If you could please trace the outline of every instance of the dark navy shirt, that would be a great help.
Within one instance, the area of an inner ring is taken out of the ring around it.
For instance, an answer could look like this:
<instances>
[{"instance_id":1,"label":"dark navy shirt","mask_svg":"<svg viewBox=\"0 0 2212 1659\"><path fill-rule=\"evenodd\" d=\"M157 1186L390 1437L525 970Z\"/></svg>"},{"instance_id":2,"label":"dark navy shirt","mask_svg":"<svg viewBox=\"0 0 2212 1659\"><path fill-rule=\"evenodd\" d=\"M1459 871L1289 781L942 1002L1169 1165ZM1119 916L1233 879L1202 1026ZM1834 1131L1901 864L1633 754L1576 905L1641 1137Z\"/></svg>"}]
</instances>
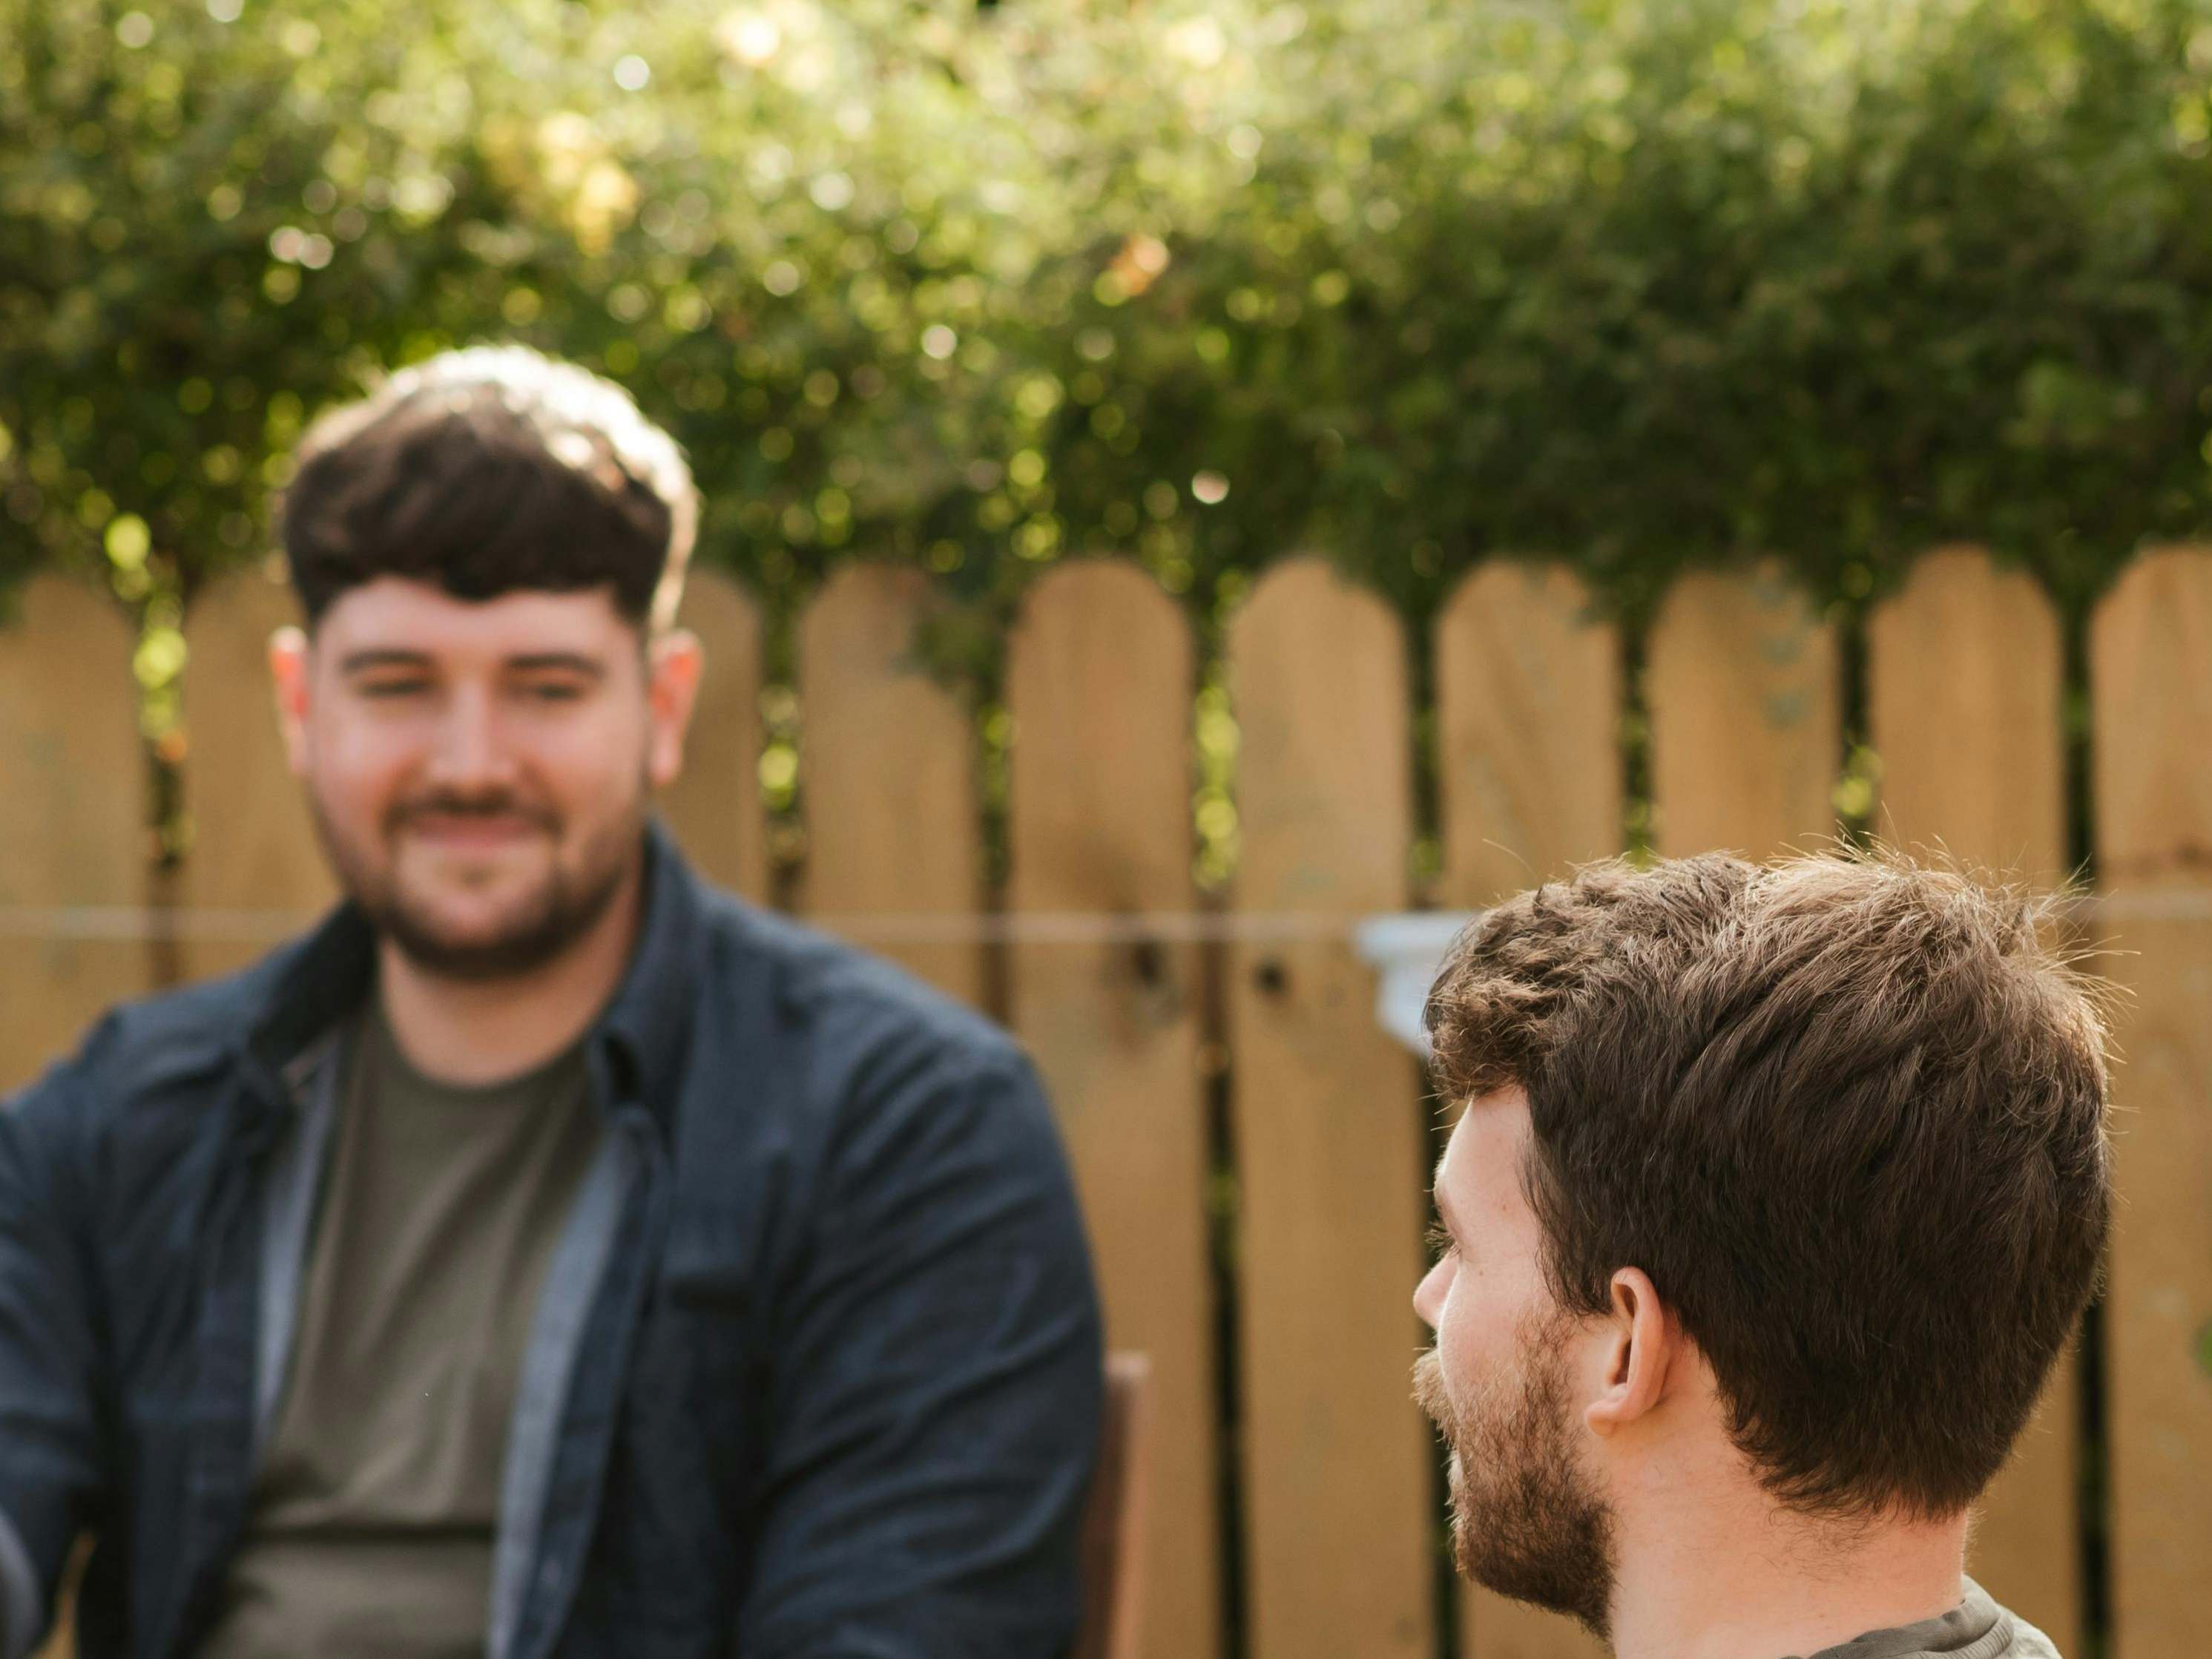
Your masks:
<instances>
[{"instance_id":1,"label":"dark navy shirt","mask_svg":"<svg viewBox=\"0 0 2212 1659\"><path fill-rule=\"evenodd\" d=\"M657 830L648 845L647 915L632 967L586 1044L603 1140L540 1296L509 1432L490 1625L493 1657L734 1655L744 1659L1043 1659L1065 1649L1077 1621L1077 1522L1094 1451L1102 1363L1097 1297L1066 1161L1032 1068L1005 1034L882 963L704 886ZM296 1322L300 1260L329 1128L332 1042L370 988L374 941L359 914L342 908L312 934L236 976L119 1008L69 1060L0 1110L0 1641L13 1659L46 1624L54 1582L80 1534L97 1540L79 1608L85 1656L188 1655L218 1605Z\"/></svg>"}]
</instances>

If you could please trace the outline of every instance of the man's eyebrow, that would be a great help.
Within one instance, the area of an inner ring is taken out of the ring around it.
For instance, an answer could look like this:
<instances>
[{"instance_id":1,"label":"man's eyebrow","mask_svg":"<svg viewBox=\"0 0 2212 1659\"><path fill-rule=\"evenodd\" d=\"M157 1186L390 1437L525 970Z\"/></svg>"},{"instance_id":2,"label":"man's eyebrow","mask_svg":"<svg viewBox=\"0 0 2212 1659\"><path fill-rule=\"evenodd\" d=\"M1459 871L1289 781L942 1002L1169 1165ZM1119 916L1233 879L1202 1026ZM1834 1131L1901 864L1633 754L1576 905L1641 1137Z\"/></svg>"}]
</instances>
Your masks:
<instances>
[{"instance_id":1,"label":"man's eyebrow","mask_svg":"<svg viewBox=\"0 0 2212 1659\"><path fill-rule=\"evenodd\" d=\"M340 672L349 675L387 667L422 668L429 665L428 653L398 647L368 647L349 653L340 659Z\"/></svg>"},{"instance_id":2,"label":"man's eyebrow","mask_svg":"<svg viewBox=\"0 0 2212 1659\"><path fill-rule=\"evenodd\" d=\"M606 666L597 659L580 653L552 651L515 655L506 659L504 666L510 671L527 672L550 671L565 671L575 672L594 679L605 678Z\"/></svg>"},{"instance_id":3,"label":"man's eyebrow","mask_svg":"<svg viewBox=\"0 0 2212 1659\"><path fill-rule=\"evenodd\" d=\"M1460 1231L1452 1209L1446 1197L1443 1178L1443 1162L1440 1158L1432 1176L1431 1196L1439 1217L1447 1230L1457 1237Z\"/></svg>"}]
</instances>

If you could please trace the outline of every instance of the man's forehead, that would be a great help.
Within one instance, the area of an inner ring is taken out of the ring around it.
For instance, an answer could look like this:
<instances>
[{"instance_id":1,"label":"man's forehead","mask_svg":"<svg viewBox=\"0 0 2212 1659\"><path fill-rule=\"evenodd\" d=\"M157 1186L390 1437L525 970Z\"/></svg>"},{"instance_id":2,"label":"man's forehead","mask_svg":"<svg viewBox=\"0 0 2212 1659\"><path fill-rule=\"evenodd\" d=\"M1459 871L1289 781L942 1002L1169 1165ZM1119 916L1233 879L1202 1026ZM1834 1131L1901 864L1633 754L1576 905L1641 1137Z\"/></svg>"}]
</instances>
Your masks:
<instances>
[{"instance_id":1,"label":"man's forehead","mask_svg":"<svg viewBox=\"0 0 2212 1659\"><path fill-rule=\"evenodd\" d=\"M1449 1184L1455 1192L1471 1196L1498 1180L1516 1185L1520 1152L1529 1132L1527 1097L1518 1085L1509 1085L1471 1099L1464 1108L1434 1175L1439 1194Z\"/></svg>"},{"instance_id":2,"label":"man's forehead","mask_svg":"<svg viewBox=\"0 0 2212 1659\"><path fill-rule=\"evenodd\" d=\"M315 630L317 645L349 653L359 650L503 657L553 650L573 653L616 649L634 640L635 629L618 611L609 588L568 591L524 589L479 599L458 597L427 582L386 575L349 590L331 602Z\"/></svg>"}]
</instances>

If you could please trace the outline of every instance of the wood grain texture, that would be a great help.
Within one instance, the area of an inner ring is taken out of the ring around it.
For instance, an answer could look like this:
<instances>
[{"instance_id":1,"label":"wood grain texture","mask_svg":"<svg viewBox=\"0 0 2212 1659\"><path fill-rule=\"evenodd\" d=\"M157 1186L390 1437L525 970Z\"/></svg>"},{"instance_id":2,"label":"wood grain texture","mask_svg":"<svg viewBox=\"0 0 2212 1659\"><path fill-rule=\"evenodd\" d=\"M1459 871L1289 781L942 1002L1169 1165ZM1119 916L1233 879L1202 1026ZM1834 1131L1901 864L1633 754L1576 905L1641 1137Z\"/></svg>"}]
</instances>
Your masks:
<instances>
[{"instance_id":1,"label":"wood grain texture","mask_svg":"<svg viewBox=\"0 0 2212 1659\"><path fill-rule=\"evenodd\" d=\"M1835 635L1778 565L1768 563L1750 573L1691 572L1667 596L1650 640L1645 682L1651 733L1655 836L1659 850L1671 856L1721 848L1761 860L1793 848L1810 848L1836 833L1837 821L1831 799L1840 758L1840 680Z\"/></svg>"},{"instance_id":2,"label":"wood grain texture","mask_svg":"<svg viewBox=\"0 0 2212 1659\"><path fill-rule=\"evenodd\" d=\"M1881 761L1880 834L1906 852L1942 853L1976 867L2049 890L2064 879L2066 858L2063 641L2056 613L2038 584L2023 572L2000 572L1978 548L1945 548L1920 560L1903 590L1874 611L1868 629L1869 736ZM2010 1464L1978 1504L1968 1568L1995 1596L2054 1638L2063 1652L2077 1652L2082 1641L2078 1374L2073 1355L2063 1357Z\"/></svg>"},{"instance_id":3,"label":"wood grain texture","mask_svg":"<svg viewBox=\"0 0 2212 1659\"><path fill-rule=\"evenodd\" d=\"M1437 621L1435 635L1443 901L1455 908L1479 908L1620 849L1623 836L1623 773L1618 738L1621 711L1620 657L1618 629L1591 617L1589 592L1575 574L1558 565L1495 562L1483 567L1461 585Z\"/></svg>"},{"instance_id":4,"label":"wood grain texture","mask_svg":"<svg viewBox=\"0 0 2212 1659\"><path fill-rule=\"evenodd\" d=\"M839 570L807 608L800 623L799 692L805 731L803 798L809 834L802 908L834 932L842 915L969 916L982 908L982 854L972 719L958 696L933 679L915 655L916 631L936 605L933 586L919 569L858 562ZM980 939L956 943L884 944L873 946L957 999L981 1006L985 992L985 960Z\"/></svg>"},{"instance_id":5,"label":"wood grain texture","mask_svg":"<svg viewBox=\"0 0 2212 1659\"><path fill-rule=\"evenodd\" d=\"M1440 617L1435 631L1443 902L1453 907L1475 908L1621 849L1623 776L1618 738L1622 702L1618 630L1589 618L1588 591L1562 567L1499 563L1485 566L1462 584ZM1599 1659L1604 1648L1572 1620L1460 1583L1459 1650L1468 1659Z\"/></svg>"},{"instance_id":6,"label":"wood grain texture","mask_svg":"<svg viewBox=\"0 0 2212 1659\"><path fill-rule=\"evenodd\" d=\"M1200 957L1190 945L1145 939L1133 944L1022 943L1011 952L1011 1021L1039 1063L1067 1142L1096 1250L1110 1346L1151 1355L1157 1405L1152 1518L1142 1568L1146 1589L1141 1651L1155 1659L1204 1659L1218 1652L1222 1632L1213 1311L1205 1216L1207 1151L1200 1068ZM1190 732L1194 688L1192 641L1182 615L1147 574L1131 564L1082 561L1059 567L1036 584L1010 641L1006 698L1012 720L1008 909L1014 913L1186 911L1193 905Z\"/></svg>"},{"instance_id":7,"label":"wood grain texture","mask_svg":"<svg viewBox=\"0 0 2212 1659\"><path fill-rule=\"evenodd\" d=\"M312 921L337 895L313 827L303 787L290 771L280 733L267 651L273 634L301 619L290 587L258 568L246 568L216 582L196 599L185 620L189 656L182 683L182 713L189 744L184 770L185 802L194 831L177 884L182 916L178 960L186 980L204 978L241 968Z\"/></svg>"},{"instance_id":8,"label":"wood grain texture","mask_svg":"<svg viewBox=\"0 0 2212 1659\"><path fill-rule=\"evenodd\" d=\"M149 900L146 763L137 730L131 628L117 607L98 591L50 575L27 583L14 621L0 624L0 909L40 912L13 923L0 963L0 1091L13 1089L76 1048L86 1027L110 1004L149 988L153 955L143 939L78 937L49 914L71 907L139 907Z\"/></svg>"},{"instance_id":9,"label":"wood grain texture","mask_svg":"<svg viewBox=\"0 0 2212 1659\"><path fill-rule=\"evenodd\" d=\"M2090 659L2094 726L2094 774L2107 968L2128 991L2118 1006L2114 1077L2116 1215L2106 1316L2115 1659L2160 1659L2212 1650L2212 1602L2205 1595L2207 1562L2212 1562L2212 549L2164 549L2143 556L2123 575L2093 618Z\"/></svg>"},{"instance_id":10,"label":"wood grain texture","mask_svg":"<svg viewBox=\"0 0 2212 1659\"><path fill-rule=\"evenodd\" d=\"M1875 609L1867 628L1869 732L1881 763L1876 832L1905 850L1943 850L1972 865L2048 887L2065 876L2063 640L2055 611L2033 577L2021 571L1999 571L1981 550L1953 546L1921 558L1903 590Z\"/></svg>"},{"instance_id":11,"label":"wood grain texture","mask_svg":"<svg viewBox=\"0 0 2212 1659\"><path fill-rule=\"evenodd\" d=\"M763 678L762 625L757 606L734 580L718 571L694 568L687 580L678 624L699 637L704 653L704 672L688 740L684 773L659 798L659 809L696 868L708 879L757 903L769 897L769 868L766 823L757 781L763 741L760 703Z\"/></svg>"},{"instance_id":12,"label":"wood grain texture","mask_svg":"<svg viewBox=\"0 0 2212 1659\"><path fill-rule=\"evenodd\" d=\"M1243 1483L1251 1651L1279 1659L1434 1653L1431 1436L1410 1398L1409 1370L1423 1337L1409 1299L1421 1273L1428 1133L1414 1060L1376 1021L1374 973L1355 957L1346 938L1233 945L1225 980L1239 1185ZM1319 560L1275 566L1233 619L1228 636L1228 685L1240 726L1237 787L1243 851L1234 897L1238 910L1357 918L1406 908L1413 829L1409 688L1399 622L1379 599L1346 585Z\"/></svg>"}]
</instances>

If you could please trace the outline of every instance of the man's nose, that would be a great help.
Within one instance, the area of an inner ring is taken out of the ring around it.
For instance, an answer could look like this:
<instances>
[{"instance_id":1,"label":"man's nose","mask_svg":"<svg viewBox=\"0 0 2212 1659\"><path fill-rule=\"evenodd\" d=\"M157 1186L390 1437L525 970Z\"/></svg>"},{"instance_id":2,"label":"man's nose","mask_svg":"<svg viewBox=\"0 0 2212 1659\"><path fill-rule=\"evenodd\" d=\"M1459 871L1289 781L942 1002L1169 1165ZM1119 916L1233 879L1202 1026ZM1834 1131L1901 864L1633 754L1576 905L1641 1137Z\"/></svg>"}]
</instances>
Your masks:
<instances>
[{"instance_id":1,"label":"man's nose","mask_svg":"<svg viewBox=\"0 0 2212 1659\"><path fill-rule=\"evenodd\" d=\"M512 774L512 758L503 737L495 700L483 690L463 686L449 698L436 732L429 768L432 780L446 787L458 788L480 787L504 783Z\"/></svg>"},{"instance_id":2,"label":"man's nose","mask_svg":"<svg viewBox=\"0 0 2212 1659\"><path fill-rule=\"evenodd\" d=\"M1417 1314L1432 1331L1437 1328L1443 1295L1442 1280L1446 1263L1439 1261L1431 1267L1417 1285L1413 1297L1413 1307Z\"/></svg>"}]
</instances>

